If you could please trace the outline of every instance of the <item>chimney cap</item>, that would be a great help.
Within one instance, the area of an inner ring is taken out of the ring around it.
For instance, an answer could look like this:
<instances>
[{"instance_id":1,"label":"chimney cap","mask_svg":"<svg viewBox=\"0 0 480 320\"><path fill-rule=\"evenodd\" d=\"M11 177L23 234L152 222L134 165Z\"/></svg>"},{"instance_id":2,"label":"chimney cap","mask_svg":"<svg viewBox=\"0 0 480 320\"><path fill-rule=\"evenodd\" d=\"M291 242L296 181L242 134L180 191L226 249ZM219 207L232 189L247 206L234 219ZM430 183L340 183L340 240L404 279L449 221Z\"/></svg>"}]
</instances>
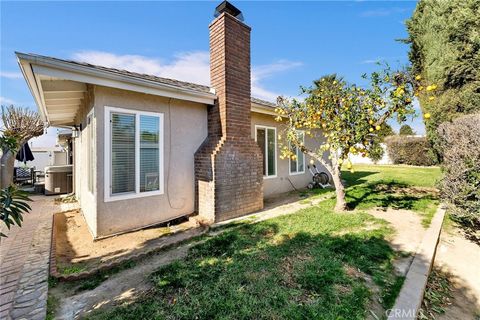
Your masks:
<instances>
[{"instance_id":1,"label":"chimney cap","mask_svg":"<svg viewBox=\"0 0 480 320\"><path fill-rule=\"evenodd\" d=\"M225 0L217 6L214 13L214 17L218 17L219 16L223 13L225 12L233 16L241 21L243 21L243 16L241 11L229 2Z\"/></svg>"}]
</instances>

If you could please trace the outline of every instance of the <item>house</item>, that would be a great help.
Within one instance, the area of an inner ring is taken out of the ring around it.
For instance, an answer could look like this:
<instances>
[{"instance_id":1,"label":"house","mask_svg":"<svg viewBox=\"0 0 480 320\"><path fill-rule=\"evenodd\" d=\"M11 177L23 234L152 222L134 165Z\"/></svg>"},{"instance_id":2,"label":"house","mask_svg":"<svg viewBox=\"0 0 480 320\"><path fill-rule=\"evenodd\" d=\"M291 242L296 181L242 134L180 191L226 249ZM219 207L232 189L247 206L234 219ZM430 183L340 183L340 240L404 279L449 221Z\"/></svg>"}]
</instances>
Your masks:
<instances>
[{"instance_id":1,"label":"house","mask_svg":"<svg viewBox=\"0 0 480 320\"><path fill-rule=\"evenodd\" d=\"M279 158L278 136L280 125L275 120L274 104L251 97L250 50L250 27L241 21L241 12L226 1L217 7L218 15L210 25L210 65L211 87L93 65L31 54L17 53L19 64L43 119L53 126L73 128L74 191L93 237L97 238L146 227L194 213L209 221L221 221L261 210L266 197L304 187L311 181L311 175L306 168L309 158L300 152L296 161ZM307 138L305 144L314 143Z\"/></svg>"},{"instance_id":2,"label":"house","mask_svg":"<svg viewBox=\"0 0 480 320\"><path fill-rule=\"evenodd\" d=\"M70 129L63 129L59 130L55 130L56 134L55 141L53 140L51 135L46 135L29 140L28 144L35 160L29 161L25 164L21 161L15 160L15 167L25 167L34 168L38 171L44 172L46 167L51 166L66 165L71 163L70 161L69 143L72 133Z\"/></svg>"}]
</instances>

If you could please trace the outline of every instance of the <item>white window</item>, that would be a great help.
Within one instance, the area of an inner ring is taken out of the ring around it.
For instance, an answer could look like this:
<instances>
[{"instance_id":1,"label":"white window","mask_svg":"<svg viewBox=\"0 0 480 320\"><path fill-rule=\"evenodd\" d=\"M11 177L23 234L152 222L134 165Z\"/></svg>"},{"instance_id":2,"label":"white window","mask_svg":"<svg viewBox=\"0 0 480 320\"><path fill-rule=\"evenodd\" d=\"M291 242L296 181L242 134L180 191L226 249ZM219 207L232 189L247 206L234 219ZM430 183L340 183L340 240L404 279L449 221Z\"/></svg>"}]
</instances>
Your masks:
<instances>
[{"instance_id":1,"label":"white window","mask_svg":"<svg viewBox=\"0 0 480 320\"><path fill-rule=\"evenodd\" d=\"M87 150L88 159L87 163L88 169L88 189L93 195L94 191L94 185L95 185L94 181L95 159L95 134L94 119L93 110L87 115L87 130L88 140L87 144L88 152Z\"/></svg>"},{"instance_id":2,"label":"white window","mask_svg":"<svg viewBox=\"0 0 480 320\"><path fill-rule=\"evenodd\" d=\"M289 159L290 163L289 168L291 176L292 175L297 174L301 174L305 172L305 159L304 154L300 149L295 146L290 146L290 147L292 151L295 156L295 160ZM299 140L303 143L304 143L305 139L303 131L299 131L297 132Z\"/></svg>"},{"instance_id":3,"label":"white window","mask_svg":"<svg viewBox=\"0 0 480 320\"><path fill-rule=\"evenodd\" d=\"M255 139L259 145L262 151L264 157L263 166L263 173L264 177L269 178L276 177L277 169L277 150L276 131L276 127L255 126Z\"/></svg>"},{"instance_id":4,"label":"white window","mask_svg":"<svg viewBox=\"0 0 480 320\"><path fill-rule=\"evenodd\" d=\"M105 201L112 201L154 195L163 194L163 138L164 134L163 119L163 114L108 107L105 108Z\"/></svg>"}]
</instances>

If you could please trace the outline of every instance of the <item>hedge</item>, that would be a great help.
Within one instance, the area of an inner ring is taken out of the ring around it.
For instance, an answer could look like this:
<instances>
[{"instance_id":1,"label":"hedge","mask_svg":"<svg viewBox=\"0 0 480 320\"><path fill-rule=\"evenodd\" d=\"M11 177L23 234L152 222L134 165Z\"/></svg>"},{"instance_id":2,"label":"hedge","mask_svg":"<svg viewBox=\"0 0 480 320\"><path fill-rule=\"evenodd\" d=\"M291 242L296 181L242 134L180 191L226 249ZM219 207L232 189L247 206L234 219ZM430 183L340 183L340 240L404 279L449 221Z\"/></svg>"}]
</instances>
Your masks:
<instances>
[{"instance_id":1,"label":"hedge","mask_svg":"<svg viewBox=\"0 0 480 320\"><path fill-rule=\"evenodd\" d=\"M449 211L456 220L480 233L480 113L461 117L451 122L444 123L439 126L438 132L444 157L443 167L444 175L439 185L442 197L449 207ZM480 241L480 234L477 236Z\"/></svg>"},{"instance_id":2,"label":"hedge","mask_svg":"<svg viewBox=\"0 0 480 320\"><path fill-rule=\"evenodd\" d=\"M394 164L401 164L421 166L431 166L437 164L436 158L426 137L402 136L391 136L384 139L387 147L387 152L390 159Z\"/></svg>"}]
</instances>

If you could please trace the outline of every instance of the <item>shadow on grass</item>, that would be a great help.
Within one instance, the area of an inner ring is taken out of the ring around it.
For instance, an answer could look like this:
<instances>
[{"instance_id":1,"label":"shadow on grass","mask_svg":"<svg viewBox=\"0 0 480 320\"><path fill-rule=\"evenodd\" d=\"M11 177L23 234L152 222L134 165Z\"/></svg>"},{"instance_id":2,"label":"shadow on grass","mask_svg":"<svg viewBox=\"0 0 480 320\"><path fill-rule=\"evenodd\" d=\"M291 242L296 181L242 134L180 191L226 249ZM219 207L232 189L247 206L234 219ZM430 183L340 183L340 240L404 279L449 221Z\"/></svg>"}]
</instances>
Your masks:
<instances>
[{"instance_id":1,"label":"shadow on grass","mask_svg":"<svg viewBox=\"0 0 480 320\"><path fill-rule=\"evenodd\" d=\"M352 186L354 186L368 182L368 179L365 179L366 177L379 173L379 171L358 171L354 173L351 173L347 171L342 171L342 177L345 181L347 187Z\"/></svg>"},{"instance_id":2,"label":"shadow on grass","mask_svg":"<svg viewBox=\"0 0 480 320\"><path fill-rule=\"evenodd\" d=\"M211 238L191 249L187 258L162 267L150 276L154 287L153 291L131 304L110 310L95 312L87 317L93 319L148 319L152 318L215 319L221 318L250 319L272 319L276 318L299 319L311 318L332 319L363 319L372 301L382 300L385 305L376 311L380 317L383 309L391 306L398 292L401 278L394 275L392 261L396 254L383 237L387 229L366 230L344 235L334 235L345 222L353 226L357 225L359 231L366 221L377 221L366 215L361 216L330 214L314 214L308 210L296 215L297 220L283 218L241 226ZM329 221L338 228L332 230L323 224ZM306 221L313 218L321 221ZM306 225L298 225L300 220ZM341 223L337 219L347 220Z\"/></svg>"},{"instance_id":3,"label":"shadow on grass","mask_svg":"<svg viewBox=\"0 0 480 320\"><path fill-rule=\"evenodd\" d=\"M416 188L404 183L397 182L393 180L387 182L379 181L355 186L347 190L347 202L350 209L368 209L376 207L385 209L389 208L410 210L422 213L429 222L435 211L438 201L438 197L435 191L427 188Z\"/></svg>"}]
</instances>

